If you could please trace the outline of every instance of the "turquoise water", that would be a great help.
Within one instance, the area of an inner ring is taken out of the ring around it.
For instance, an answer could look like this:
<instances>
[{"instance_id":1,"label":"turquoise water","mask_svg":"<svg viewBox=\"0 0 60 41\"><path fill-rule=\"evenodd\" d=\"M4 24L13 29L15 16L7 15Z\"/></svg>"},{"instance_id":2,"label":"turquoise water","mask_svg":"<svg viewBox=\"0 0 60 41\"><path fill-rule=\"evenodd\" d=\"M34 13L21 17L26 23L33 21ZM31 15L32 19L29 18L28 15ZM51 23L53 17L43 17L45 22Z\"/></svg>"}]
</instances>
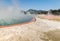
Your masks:
<instances>
[{"instance_id":1,"label":"turquoise water","mask_svg":"<svg viewBox=\"0 0 60 41\"><path fill-rule=\"evenodd\" d=\"M1 18L3 19L0 19L0 26L6 26L14 24L19 24L27 22L30 22L32 20L33 16L29 15L22 15L21 17L17 18L16 19L12 17L12 19L7 20L7 18L5 19Z\"/></svg>"},{"instance_id":2,"label":"turquoise water","mask_svg":"<svg viewBox=\"0 0 60 41\"><path fill-rule=\"evenodd\" d=\"M8 5L4 3L7 1L1 1L0 8L0 26L6 26L14 24L19 24L31 21L33 17L33 16L28 14L24 14L20 8L19 3L18 5L17 0L11 0L11 3L7 6Z\"/></svg>"}]
</instances>

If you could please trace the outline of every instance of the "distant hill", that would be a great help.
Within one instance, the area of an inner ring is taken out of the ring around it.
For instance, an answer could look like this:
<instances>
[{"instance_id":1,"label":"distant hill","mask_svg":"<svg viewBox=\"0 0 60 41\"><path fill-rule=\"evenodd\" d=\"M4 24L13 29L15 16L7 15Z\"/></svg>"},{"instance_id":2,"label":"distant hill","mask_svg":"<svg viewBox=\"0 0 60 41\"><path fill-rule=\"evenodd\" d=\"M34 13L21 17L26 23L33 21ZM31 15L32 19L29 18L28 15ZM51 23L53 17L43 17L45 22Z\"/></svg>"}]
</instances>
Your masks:
<instances>
[{"instance_id":1,"label":"distant hill","mask_svg":"<svg viewBox=\"0 0 60 41\"><path fill-rule=\"evenodd\" d=\"M32 14L47 14L48 11L40 10L39 10L30 9L26 11L29 12Z\"/></svg>"},{"instance_id":2,"label":"distant hill","mask_svg":"<svg viewBox=\"0 0 60 41\"><path fill-rule=\"evenodd\" d=\"M34 14L48 14L49 11L49 14L58 15L60 15L60 9L53 10L51 9L47 11L45 10L40 10L30 9L26 11L23 11L24 14L29 14L27 13Z\"/></svg>"}]
</instances>

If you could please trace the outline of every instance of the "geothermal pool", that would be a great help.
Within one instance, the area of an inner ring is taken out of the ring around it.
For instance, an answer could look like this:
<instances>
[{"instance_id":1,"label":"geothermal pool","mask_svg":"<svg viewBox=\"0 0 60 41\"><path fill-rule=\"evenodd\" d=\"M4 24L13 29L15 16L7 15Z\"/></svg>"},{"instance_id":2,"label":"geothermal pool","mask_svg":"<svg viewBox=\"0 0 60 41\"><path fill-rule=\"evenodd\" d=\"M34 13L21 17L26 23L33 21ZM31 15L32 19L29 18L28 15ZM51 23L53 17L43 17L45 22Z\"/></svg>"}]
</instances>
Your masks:
<instances>
[{"instance_id":1,"label":"geothermal pool","mask_svg":"<svg viewBox=\"0 0 60 41\"><path fill-rule=\"evenodd\" d=\"M30 22L32 20L33 16L28 14L23 14L25 13L21 12L20 6L18 4L17 0L11 0L11 3L10 1L9 5L5 4L6 1L1 1L0 10L0 26L6 26L14 24L19 24L27 22ZM10 4L11 4L12 5L10 5Z\"/></svg>"},{"instance_id":2,"label":"geothermal pool","mask_svg":"<svg viewBox=\"0 0 60 41\"><path fill-rule=\"evenodd\" d=\"M5 19L2 18L2 19L0 19L0 26L9 26L9 25L20 24L22 23L30 22L33 19L33 16L32 15L21 15L20 17L14 18L12 16L11 18L8 17L8 18ZM9 19L8 18L9 18Z\"/></svg>"}]
</instances>

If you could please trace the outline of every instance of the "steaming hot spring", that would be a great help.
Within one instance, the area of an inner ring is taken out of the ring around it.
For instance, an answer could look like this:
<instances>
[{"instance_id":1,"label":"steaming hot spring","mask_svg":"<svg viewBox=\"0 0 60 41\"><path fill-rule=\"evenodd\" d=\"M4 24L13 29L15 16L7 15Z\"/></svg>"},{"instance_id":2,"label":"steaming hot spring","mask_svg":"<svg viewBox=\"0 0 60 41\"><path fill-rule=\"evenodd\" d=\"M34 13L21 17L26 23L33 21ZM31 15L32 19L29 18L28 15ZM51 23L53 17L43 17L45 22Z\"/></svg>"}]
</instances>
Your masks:
<instances>
[{"instance_id":1,"label":"steaming hot spring","mask_svg":"<svg viewBox=\"0 0 60 41\"><path fill-rule=\"evenodd\" d=\"M14 7L10 7L8 8L1 8L0 11L0 26L6 26L10 25L23 23L28 22L30 22L31 21L33 17L31 15L27 14L25 16L25 14L20 12L20 10L19 10Z\"/></svg>"},{"instance_id":2,"label":"steaming hot spring","mask_svg":"<svg viewBox=\"0 0 60 41\"><path fill-rule=\"evenodd\" d=\"M17 0L11 0L11 3L7 6L6 4L1 4L4 3L4 1L0 1L3 3L1 3L0 8L0 26L7 26L11 25L24 23L29 22L32 20L33 16L30 16L32 15L22 13L20 8L17 3ZM10 4L11 4L11 5L10 6ZM6 6L5 7L5 5L6 5Z\"/></svg>"},{"instance_id":3,"label":"steaming hot spring","mask_svg":"<svg viewBox=\"0 0 60 41\"><path fill-rule=\"evenodd\" d=\"M48 15L48 16L47 15L39 15L35 17L36 18L36 21L31 23L31 24L22 25L22 26L16 24L26 23L26 22L30 22L33 19L33 16L32 15L26 14L26 15L24 13L21 12L21 10L17 6L12 6L10 7L10 6L8 8L7 7L5 8L5 7L2 7L0 8L0 27L2 26L3 28L0 28L0 41L60 41L60 22L57 21L54 21L54 20L59 20L59 18L57 19L57 16L52 16L52 15L51 16ZM14 1L12 0L13 1L14 5L17 5L15 3L16 0L14 0ZM4 28L5 26L11 27L11 28ZM17 26L14 25L15 23ZM11 25L14 25L14 26L11 26ZM51 16L52 16L52 17ZM56 19L55 19L56 18ZM52 21L53 20L53 21Z\"/></svg>"}]
</instances>

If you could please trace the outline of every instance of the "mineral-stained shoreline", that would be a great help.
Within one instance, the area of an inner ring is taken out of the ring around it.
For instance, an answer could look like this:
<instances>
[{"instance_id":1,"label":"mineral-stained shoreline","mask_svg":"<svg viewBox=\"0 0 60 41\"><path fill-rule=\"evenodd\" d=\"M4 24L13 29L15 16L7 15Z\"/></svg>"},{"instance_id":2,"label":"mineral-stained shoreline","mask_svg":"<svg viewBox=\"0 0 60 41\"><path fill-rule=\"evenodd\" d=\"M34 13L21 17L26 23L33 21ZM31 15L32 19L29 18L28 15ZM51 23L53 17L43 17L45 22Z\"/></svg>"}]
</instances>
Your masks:
<instances>
[{"instance_id":1,"label":"mineral-stained shoreline","mask_svg":"<svg viewBox=\"0 0 60 41\"><path fill-rule=\"evenodd\" d=\"M57 41L60 41L60 36L59 33L60 33L60 31L59 30L60 30L60 22L57 21L53 21L54 20L40 19L39 16L36 16L36 21L35 22L32 22L28 24L24 24L24 25L18 25L18 26L16 25L16 26L12 26L12 27L10 26L9 28L0 28L0 41L55 41L55 38ZM55 29L59 29L58 31L56 31L56 33L54 31L55 31ZM52 34L51 33L49 33L49 31L52 31ZM50 37L49 35L53 36L53 37ZM54 36L57 36L57 37L54 37ZM59 37L58 37L59 34ZM10 27L11 27L11 28ZM52 35L53 34L53 35Z\"/></svg>"}]
</instances>

